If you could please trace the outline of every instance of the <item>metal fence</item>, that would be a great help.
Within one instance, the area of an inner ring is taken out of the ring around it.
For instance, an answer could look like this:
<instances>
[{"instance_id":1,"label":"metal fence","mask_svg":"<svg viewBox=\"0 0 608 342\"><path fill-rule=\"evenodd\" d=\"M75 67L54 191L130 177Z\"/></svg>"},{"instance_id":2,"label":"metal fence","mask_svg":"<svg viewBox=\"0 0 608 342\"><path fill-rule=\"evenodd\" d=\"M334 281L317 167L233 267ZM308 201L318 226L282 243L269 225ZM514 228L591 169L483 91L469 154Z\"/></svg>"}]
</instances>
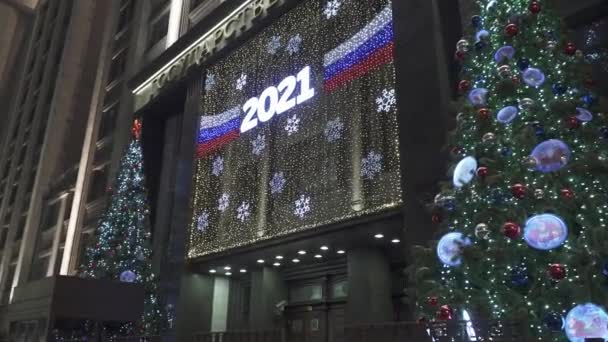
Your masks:
<instances>
[{"instance_id":1,"label":"metal fence","mask_svg":"<svg viewBox=\"0 0 608 342\"><path fill-rule=\"evenodd\" d=\"M125 337L118 337L112 341L119 342L161 342L162 340L162 336L129 336Z\"/></svg>"},{"instance_id":2,"label":"metal fence","mask_svg":"<svg viewBox=\"0 0 608 342\"><path fill-rule=\"evenodd\" d=\"M285 341L283 332L280 330L273 330L271 331L236 331L228 332L206 333L199 333L194 336L193 342L281 342Z\"/></svg>"},{"instance_id":3,"label":"metal fence","mask_svg":"<svg viewBox=\"0 0 608 342\"><path fill-rule=\"evenodd\" d=\"M474 323L465 321L448 321L446 322L434 322L426 324L411 322L401 322L346 326L345 331L346 341L351 342L469 342L474 341L481 342L485 341L502 342L527 342L526 329L519 323L504 323L496 321L475 321Z\"/></svg>"}]
</instances>

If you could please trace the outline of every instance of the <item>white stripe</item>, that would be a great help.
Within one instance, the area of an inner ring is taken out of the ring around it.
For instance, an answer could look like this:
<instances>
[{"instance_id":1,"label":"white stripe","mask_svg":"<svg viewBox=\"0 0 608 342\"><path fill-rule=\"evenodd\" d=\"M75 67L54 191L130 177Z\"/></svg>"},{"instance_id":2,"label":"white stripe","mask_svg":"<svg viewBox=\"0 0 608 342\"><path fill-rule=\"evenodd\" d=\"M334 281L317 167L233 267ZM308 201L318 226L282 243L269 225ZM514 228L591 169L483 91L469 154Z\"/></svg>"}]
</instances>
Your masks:
<instances>
[{"instance_id":1,"label":"white stripe","mask_svg":"<svg viewBox=\"0 0 608 342\"><path fill-rule=\"evenodd\" d=\"M348 40L336 48L325 55L324 62L324 66L326 67L334 63L348 54L355 50L371 38L385 26L392 21L392 9L390 5L382 11L368 24L360 31Z\"/></svg>"},{"instance_id":2,"label":"white stripe","mask_svg":"<svg viewBox=\"0 0 608 342\"><path fill-rule=\"evenodd\" d=\"M221 125L235 118L240 116L240 107L234 107L220 114L211 116L201 116L200 127L202 129L220 126Z\"/></svg>"}]
</instances>

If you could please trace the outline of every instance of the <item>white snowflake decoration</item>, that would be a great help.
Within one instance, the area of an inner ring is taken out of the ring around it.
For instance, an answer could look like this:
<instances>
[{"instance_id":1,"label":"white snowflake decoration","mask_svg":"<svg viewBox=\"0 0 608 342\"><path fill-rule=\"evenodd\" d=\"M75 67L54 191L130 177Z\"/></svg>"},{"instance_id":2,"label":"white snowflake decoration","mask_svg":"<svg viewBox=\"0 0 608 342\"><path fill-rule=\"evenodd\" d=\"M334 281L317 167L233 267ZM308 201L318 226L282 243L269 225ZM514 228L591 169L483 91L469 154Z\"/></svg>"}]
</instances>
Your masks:
<instances>
[{"instance_id":1,"label":"white snowflake decoration","mask_svg":"<svg viewBox=\"0 0 608 342\"><path fill-rule=\"evenodd\" d=\"M203 211L198 217L197 222L197 227L198 231L203 232L209 227L209 214L207 211Z\"/></svg>"},{"instance_id":2,"label":"white snowflake decoration","mask_svg":"<svg viewBox=\"0 0 608 342\"><path fill-rule=\"evenodd\" d=\"M249 217L251 215L250 208L250 204L246 202L242 202L240 206L237 209L237 219L241 221L241 222L245 222Z\"/></svg>"},{"instance_id":3,"label":"white snowflake decoration","mask_svg":"<svg viewBox=\"0 0 608 342\"><path fill-rule=\"evenodd\" d=\"M267 52L272 55L275 55L281 47L281 37L279 36L273 36L267 44Z\"/></svg>"},{"instance_id":4,"label":"white snowflake decoration","mask_svg":"<svg viewBox=\"0 0 608 342\"><path fill-rule=\"evenodd\" d=\"M212 174L219 177L223 171L224 169L224 159L220 156L218 156L214 161L212 167Z\"/></svg>"},{"instance_id":5,"label":"white snowflake decoration","mask_svg":"<svg viewBox=\"0 0 608 342\"><path fill-rule=\"evenodd\" d=\"M300 119L294 113L294 117L288 118L287 123L286 127L285 125L285 129L287 132L288 136L292 136L291 135L296 133L299 131L299 127Z\"/></svg>"},{"instance_id":6,"label":"white snowflake decoration","mask_svg":"<svg viewBox=\"0 0 608 342\"><path fill-rule=\"evenodd\" d=\"M310 196L302 195L301 195L299 199L295 201L295 205L294 214L300 218L303 219L306 215L308 213L311 211L310 204L311 199Z\"/></svg>"},{"instance_id":7,"label":"white snowflake decoration","mask_svg":"<svg viewBox=\"0 0 608 342\"><path fill-rule=\"evenodd\" d=\"M252 153L257 156L261 154L264 150L266 146L265 139L265 135L257 135L256 139L251 142L252 146Z\"/></svg>"},{"instance_id":8,"label":"white snowflake decoration","mask_svg":"<svg viewBox=\"0 0 608 342\"><path fill-rule=\"evenodd\" d=\"M208 91L209 91L215 86L216 82L215 78L215 74L209 73L206 78L205 81L205 90Z\"/></svg>"},{"instance_id":9,"label":"white snowflake decoration","mask_svg":"<svg viewBox=\"0 0 608 342\"><path fill-rule=\"evenodd\" d=\"M340 0L329 0L326 4L324 11L324 13L327 19L329 19L337 15L340 8L342 4Z\"/></svg>"},{"instance_id":10,"label":"white snowflake decoration","mask_svg":"<svg viewBox=\"0 0 608 342\"><path fill-rule=\"evenodd\" d=\"M396 106L395 89L385 89L382 91L382 95L376 98L377 110L378 113L385 112L390 112L394 110Z\"/></svg>"},{"instance_id":11,"label":"white snowflake decoration","mask_svg":"<svg viewBox=\"0 0 608 342\"><path fill-rule=\"evenodd\" d=\"M275 194L280 193L282 192L286 183L286 180L284 176L284 174L281 170L281 172L275 172L270 182L271 194Z\"/></svg>"},{"instance_id":12,"label":"white snowflake decoration","mask_svg":"<svg viewBox=\"0 0 608 342\"><path fill-rule=\"evenodd\" d=\"M374 151L370 151L367 156L362 160L361 175L362 176L367 179L373 179L381 172L382 168L382 161L383 157L381 154Z\"/></svg>"},{"instance_id":13,"label":"white snowflake decoration","mask_svg":"<svg viewBox=\"0 0 608 342\"><path fill-rule=\"evenodd\" d=\"M290 56L298 53L300 51L302 42L303 41L301 36L299 35L301 34L298 34L294 36L288 41L287 48L286 48Z\"/></svg>"},{"instance_id":14,"label":"white snowflake decoration","mask_svg":"<svg viewBox=\"0 0 608 342\"><path fill-rule=\"evenodd\" d=\"M218 210L222 212L223 212L228 209L230 202L230 195L227 193L223 193L221 197L219 198L218 203Z\"/></svg>"},{"instance_id":15,"label":"white snowflake decoration","mask_svg":"<svg viewBox=\"0 0 608 342\"><path fill-rule=\"evenodd\" d=\"M342 137L342 133L344 126L344 125L340 120L340 118L336 118L333 120L331 120L327 122L324 132L325 138L326 136L326 141L330 143L334 142L338 140Z\"/></svg>"},{"instance_id":16,"label":"white snowflake decoration","mask_svg":"<svg viewBox=\"0 0 608 342\"><path fill-rule=\"evenodd\" d=\"M236 83L236 89L239 90L243 90L245 86L247 83L247 75L243 73L242 73Z\"/></svg>"}]
</instances>

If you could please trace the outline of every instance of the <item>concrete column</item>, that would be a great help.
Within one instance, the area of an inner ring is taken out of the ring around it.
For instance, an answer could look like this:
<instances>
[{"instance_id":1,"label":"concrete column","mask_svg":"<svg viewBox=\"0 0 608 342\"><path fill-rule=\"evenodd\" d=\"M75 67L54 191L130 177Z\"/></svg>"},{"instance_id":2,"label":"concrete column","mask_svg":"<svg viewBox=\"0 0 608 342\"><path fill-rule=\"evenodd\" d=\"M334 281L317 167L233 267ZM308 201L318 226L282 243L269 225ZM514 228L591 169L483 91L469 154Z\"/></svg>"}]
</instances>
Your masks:
<instances>
[{"instance_id":1,"label":"concrete column","mask_svg":"<svg viewBox=\"0 0 608 342\"><path fill-rule=\"evenodd\" d=\"M169 47L178 40L180 33L181 20L182 16L183 0L171 0L171 3L169 17L168 30L166 40L166 47Z\"/></svg>"},{"instance_id":2,"label":"concrete column","mask_svg":"<svg viewBox=\"0 0 608 342\"><path fill-rule=\"evenodd\" d=\"M180 296L176 308L177 312L176 331L176 341L190 341L195 333L210 331L211 327L211 322L214 300L214 282L213 277L185 272L181 277Z\"/></svg>"},{"instance_id":3,"label":"concrete column","mask_svg":"<svg viewBox=\"0 0 608 342\"><path fill-rule=\"evenodd\" d=\"M381 250L372 248L362 248L350 251L347 255L347 265L349 293L346 309L346 318L347 324L356 324L393 321L393 313L391 295L391 283L390 265L388 259Z\"/></svg>"},{"instance_id":4,"label":"concrete column","mask_svg":"<svg viewBox=\"0 0 608 342\"><path fill-rule=\"evenodd\" d=\"M213 300L211 320L211 332L225 332L227 329L228 312L230 291L230 278L218 276L214 278L213 296Z\"/></svg>"},{"instance_id":5,"label":"concrete column","mask_svg":"<svg viewBox=\"0 0 608 342\"><path fill-rule=\"evenodd\" d=\"M249 326L255 330L270 330L280 328L282 323L274 315L276 304L288 298L287 293L287 288L286 284L278 270L269 267L265 267L259 271L253 271L251 277L252 282L251 289Z\"/></svg>"},{"instance_id":6,"label":"concrete column","mask_svg":"<svg viewBox=\"0 0 608 342\"><path fill-rule=\"evenodd\" d=\"M63 227L63 223L65 218L65 214L67 206L67 201L69 194L61 198L60 208L55 226L55 230L53 240L51 253L46 274L49 277L55 275L55 269L56 259L60 258L59 253L59 248Z\"/></svg>"}]
</instances>

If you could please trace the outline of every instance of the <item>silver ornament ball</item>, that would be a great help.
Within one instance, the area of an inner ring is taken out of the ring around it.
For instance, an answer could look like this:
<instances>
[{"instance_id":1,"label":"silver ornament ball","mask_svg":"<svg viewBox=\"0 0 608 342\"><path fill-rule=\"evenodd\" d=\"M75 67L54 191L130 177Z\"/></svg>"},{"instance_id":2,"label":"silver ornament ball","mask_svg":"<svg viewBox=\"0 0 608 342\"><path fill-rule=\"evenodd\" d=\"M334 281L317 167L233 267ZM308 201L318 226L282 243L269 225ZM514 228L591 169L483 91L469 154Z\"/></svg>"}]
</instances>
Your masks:
<instances>
[{"instance_id":1,"label":"silver ornament ball","mask_svg":"<svg viewBox=\"0 0 608 342\"><path fill-rule=\"evenodd\" d=\"M486 133L482 136L482 142L486 143L493 142L496 138L495 134L490 132Z\"/></svg>"},{"instance_id":2,"label":"silver ornament ball","mask_svg":"<svg viewBox=\"0 0 608 342\"><path fill-rule=\"evenodd\" d=\"M521 110L529 110L533 108L535 104L535 101L529 98L525 98L520 101L519 106Z\"/></svg>"},{"instance_id":3,"label":"silver ornament ball","mask_svg":"<svg viewBox=\"0 0 608 342\"><path fill-rule=\"evenodd\" d=\"M542 189L535 189L534 191L534 195L536 199L540 199L544 198L544 190Z\"/></svg>"},{"instance_id":4,"label":"silver ornament ball","mask_svg":"<svg viewBox=\"0 0 608 342\"><path fill-rule=\"evenodd\" d=\"M458 40L456 47L457 51L462 52L468 52L469 50L470 43L467 40L463 39L459 41Z\"/></svg>"},{"instance_id":5,"label":"silver ornament ball","mask_svg":"<svg viewBox=\"0 0 608 342\"><path fill-rule=\"evenodd\" d=\"M486 239L489 237L490 230L488 225L484 223L479 223L475 228L475 235L477 238L485 240Z\"/></svg>"}]
</instances>

